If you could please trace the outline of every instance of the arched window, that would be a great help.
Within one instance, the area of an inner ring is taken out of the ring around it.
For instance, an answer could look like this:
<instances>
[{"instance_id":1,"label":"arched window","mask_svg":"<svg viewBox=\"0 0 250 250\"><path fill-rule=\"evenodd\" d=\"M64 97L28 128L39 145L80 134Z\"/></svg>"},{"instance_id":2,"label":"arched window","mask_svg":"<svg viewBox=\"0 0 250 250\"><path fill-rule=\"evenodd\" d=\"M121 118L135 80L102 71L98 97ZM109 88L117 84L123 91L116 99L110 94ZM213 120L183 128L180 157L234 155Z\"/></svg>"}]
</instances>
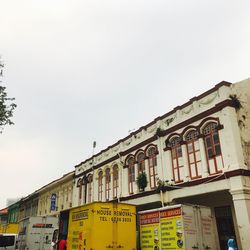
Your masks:
<instances>
[{"instance_id":1,"label":"arched window","mask_svg":"<svg viewBox=\"0 0 250 250\"><path fill-rule=\"evenodd\" d=\"M156 179L158 174L157 167L157 151L155 147L150 147L147 151L148 160L149 170L149 180L151 189L154 189L156 186Z\"/></svg>"},{"instance_id":2,"label":"arched window","mask_svg":"<svg viewBox=\"0 0 250 250\"><path fill-rule=\"evenodd\" d=\"M133 193L133 184L135 181L135 173L134 162L135 162L133 157L130 157L127 162L128 166L128 175L129 189L129 193Z\"/></svg>"},{"instance_id":3,"label":"arched window","mask_svg":"<svg viewBox=\"0 0 250 250\"><path fill-rule=\"evenodd\" d=\"M101 170L98 174L98 201L102 201L103 186L103 173Z\"/></svg>"},{"instance_id":4,"label":"arched window","mask_svg":"<svg viewBox=\"0 0 250 250\"><path fill-rule=\"evenodd\" d=\"M143 173L141 172L145 172L145 156L143 152L141 152L137 155L138 169L138 174Z\"/></svg>"},{"instance_id":5,"label":"arched window","mask_svg":"<svg viewBox=\"0 0 250 250\"><path fill-rule=\"evenodd\" d=\"M93 182L93 175L89 175L88 178L88 201L89 203L92 202L92 190L93 186L92 188Z\"/></svg>"},{"instance_id":6,"label":"arched window","mask_svg":"<svg viewBox=\"0 0 250 250\"><path fill-rule=\"evenodd\" d=\"M203 128L204 141L205 145L206 153L208 164L209 173L211 174L220 173L223 167L223 161L221 153L221 149L220 144L218 131L217 127L217 123L211 122Z\"/></svg>"},{"instance_id":7,"label":"arched window","mask_svg":"<svg viewBox=\"0 0 250 250\"><path fill-rule=\"evenodd\" d=\"M82 190L83 192L82 188L83 184L83 181L80 177L80 180L79 178L77 182L77 186L79 189L79 194L78 198L79 200L79 204L80 204L82 197Z\"/></svg>"},{"instance_id":8,"label":"arched window","mask_svg":"<svg viewBox=\"0 0 250 250\"><path fill-rule=\"evenodd\" d=\"M186 145L187 149L188 159L189 168L190 178L192 179L201 178L201 159L199 142L198 137L199 134L197 130L191 130L186 134L185 139L187 143Z\"/></svg>"},{"instance_id":9,"label":"arched window","mask_svg":"<svg viewBox=\"0 0 250 250\"><path fill-rule=\"evenodd\" d=\"M110 168L107 168L105 171L105 197L107 202L110 198L110 194L111 186L110 188L111 180Z\"/></svg>"},{"instance_id":10,"label":"arched window","mask_svg":"<svg viewBox=\"0 0 250 250\"><path fill-rule=\"evenodd\" d=\"M183 179L182 179L184 174L182 169L184 165L183 164L183 157L182 153L181 144L180 145L181 138L179 137L174 137L171 141L170 139L169 145L171 148L172 165L173 177L175 182L178 183L183 181Z\"/></svg>"},{"instance_id":11,"label":"arched window","mask_svg":"<svg viewBox=\"0 0 250 250\"><path fill-rule=\"evenodd\" d=\"M114 165L113 168L113 198L117 198L118 196L118 190L119 182L118 184L119 178L119 172L118 165Z\"/></svg>"}]
</instances>

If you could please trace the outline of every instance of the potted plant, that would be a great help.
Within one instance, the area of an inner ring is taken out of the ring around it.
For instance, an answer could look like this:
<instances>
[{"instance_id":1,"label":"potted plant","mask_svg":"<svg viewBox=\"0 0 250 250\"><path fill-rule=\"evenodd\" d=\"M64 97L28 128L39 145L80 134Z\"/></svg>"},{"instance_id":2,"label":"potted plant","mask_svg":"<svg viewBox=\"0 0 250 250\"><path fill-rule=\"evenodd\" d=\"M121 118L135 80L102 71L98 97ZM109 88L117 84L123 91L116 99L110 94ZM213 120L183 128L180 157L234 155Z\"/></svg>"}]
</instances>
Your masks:
<instances>
[{"instance_id":1,"label":"potted plant","mask_svg":"<svg viewBox=\"0 0 250 250\"><path fill-rule=\"evenodd\" d=\"M157 191L160 191L158 192L163 191L164 191L165 187L169 186L170 185L168 180L164 181L166 180L162 180L158 178L157 179Z\"/></svg>"},{"instance_id":2,"label":"potted plant","mask_svg":"<svg viewBox=\"0 0 250 250\"><path fill-rule=\"evenodd\" d=\"M136 181L140 191L145 191L145 189L148 183L147 176L145 172L143 172L139 173L139 174Z\"/></svg>"},{"instance_id":3,"label":"potted plant","mask_svg":"<svg viewBox=\"0 0 250 250\"><path fill-rule=\"evenodd\" d=\"M164 206L164 199L163 194L165 187L169 185L168 180L167 181L163 180L162 180L158 178L157 181L157 191L160 192L160 197L162 205L163 208Z\"/></svg>"}]
</instances>

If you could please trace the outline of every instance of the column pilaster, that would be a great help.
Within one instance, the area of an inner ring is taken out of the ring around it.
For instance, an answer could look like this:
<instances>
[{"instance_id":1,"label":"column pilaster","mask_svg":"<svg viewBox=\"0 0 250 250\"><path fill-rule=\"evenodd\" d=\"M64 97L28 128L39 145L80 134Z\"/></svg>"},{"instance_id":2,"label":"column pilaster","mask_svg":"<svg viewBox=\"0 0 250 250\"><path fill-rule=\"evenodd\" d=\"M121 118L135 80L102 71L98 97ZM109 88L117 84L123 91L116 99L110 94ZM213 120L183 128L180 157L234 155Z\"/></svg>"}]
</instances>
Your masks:
<instances>
[{"instance_id":1,"label":"column pilaster","mask_svg":"<svg viewBox=\"0 0 250 250\"><path fill-rule=\"evenodd\" d=\"M240 237L240 242L241 248L238 249L249 249L250 235L250 182L250 178L248 177L234 177L236 178L231 178L231 188L230 192L232 196L234 206L239 235Z\"/></svg>"}]
</instances>

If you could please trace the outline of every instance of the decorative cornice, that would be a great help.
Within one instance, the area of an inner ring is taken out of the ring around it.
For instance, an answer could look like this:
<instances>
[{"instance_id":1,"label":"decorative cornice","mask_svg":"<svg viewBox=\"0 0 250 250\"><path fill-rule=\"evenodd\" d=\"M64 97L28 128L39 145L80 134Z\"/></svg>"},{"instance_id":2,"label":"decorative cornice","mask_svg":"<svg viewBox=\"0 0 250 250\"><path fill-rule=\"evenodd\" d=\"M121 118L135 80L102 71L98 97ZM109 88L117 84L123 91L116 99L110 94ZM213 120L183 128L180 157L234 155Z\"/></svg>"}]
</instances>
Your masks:
<instances>
[{"instance_id":1,"label":"decorative cornice","mask_svg":"<svg viewBox=\"0 0 250 250\"><path fill-rule=\"evenodd\" d=\"M236 190L230 190L230 193L233 195L243 195L241 194L246 195L250 195L250 189L238 189Z\"/></svg>"}]
</instances>

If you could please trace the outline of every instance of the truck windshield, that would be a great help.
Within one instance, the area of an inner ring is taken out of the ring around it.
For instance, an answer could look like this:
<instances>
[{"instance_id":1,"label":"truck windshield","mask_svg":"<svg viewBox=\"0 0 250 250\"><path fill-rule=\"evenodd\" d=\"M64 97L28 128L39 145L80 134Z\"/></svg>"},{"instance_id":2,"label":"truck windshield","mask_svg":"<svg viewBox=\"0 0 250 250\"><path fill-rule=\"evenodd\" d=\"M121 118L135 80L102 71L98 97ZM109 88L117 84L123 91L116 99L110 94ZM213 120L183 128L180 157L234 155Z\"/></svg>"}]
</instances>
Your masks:
<instances>
[{"instance_id":1,"label":"truck windshield","mask_svg":"<svg viewBox=\"0 0 250 250\"><path fill-rule=\"evenodd\" d=\"M0 235L0 247L14 246L15 244L15 236L12 236Z\"/></svg>"}]
</instances>

